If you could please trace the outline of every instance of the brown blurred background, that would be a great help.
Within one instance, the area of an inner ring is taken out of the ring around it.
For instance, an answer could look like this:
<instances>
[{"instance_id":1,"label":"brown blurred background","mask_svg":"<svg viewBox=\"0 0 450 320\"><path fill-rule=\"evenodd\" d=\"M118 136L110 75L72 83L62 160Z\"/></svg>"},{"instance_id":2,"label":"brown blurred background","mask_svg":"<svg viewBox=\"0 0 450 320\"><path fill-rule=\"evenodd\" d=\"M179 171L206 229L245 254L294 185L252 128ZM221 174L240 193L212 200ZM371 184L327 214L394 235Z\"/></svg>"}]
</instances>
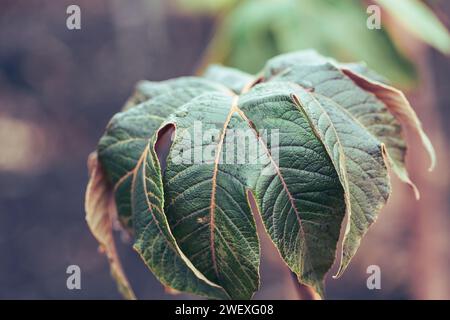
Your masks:
<instances>
[{"instance_id":1,"label":"brown blurred background","mask_svg":"<svg viewBox=\"0 0 450 320\"><path fill-rule=\"evenodd\" d=\"M1 0L0 5L0 298L41 299L121 298L109 273L106 258L98 253L97 245L84 220L84 192L87 181L86 158L94 148L108 121L132 92L134 84L140 79L159 80L193 74L208 62L219 62L256 73L266 59L278 53L310 47L343 61L363 60L406 91L437 151L439 164L433 173L427 172L427 157L414 141L409 141L411 148L406 164L423 195L417 203L411 191L393 176L394 192L377 223L368 234L351 266L341 279L327 279L327 298L334 299L450 299L450 248L449 129L450 75L448 32L441 36L434 20L414 24L432 32L425 36L415 33L404 19L416 11L396 12L382 7L383 30L368 30L365 23L367 16L366 7L374 1L284 0L215 0L137 0L133 1L105 0L52 1L48 0ZM262 299L297 299L289 273L266 238L263 243L262 288L255 297ZM118 241L122 262L139 299L190 298L184 295L168 295L126 242ZM450 7L449 1L427 1L428 6L445 26L449 27ZM72 264L79 265L82 273L81 290L66 289L66 267ZM382 274L382 290L368 290L366 267L379 264ZM66 9L72 3L81 7L81 30L68 30Z\"/></svg>"}]
</instances>

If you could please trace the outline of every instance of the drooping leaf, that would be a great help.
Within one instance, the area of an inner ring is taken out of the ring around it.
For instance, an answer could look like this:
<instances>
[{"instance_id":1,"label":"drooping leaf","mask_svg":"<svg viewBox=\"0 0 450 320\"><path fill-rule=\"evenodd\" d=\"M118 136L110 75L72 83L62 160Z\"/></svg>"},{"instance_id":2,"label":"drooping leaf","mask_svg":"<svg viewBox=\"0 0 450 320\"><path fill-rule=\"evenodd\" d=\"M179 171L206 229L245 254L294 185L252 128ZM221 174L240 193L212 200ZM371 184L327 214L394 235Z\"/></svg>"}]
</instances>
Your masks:
<instances>
[{"instance_id":1,"label":"drooping leaf","mask_svg":"<svg viewBox=\"0 0 450 320\"><path fill-rule=\"evenodd\" d=\"M111 187L108 185L103 168L99 162L96 153L92 153L89 157L88 162L88 167L90 175L90 179L87 188L85 202L86 219L88 226L100 245L100 249L105 253L109 260L112 277L116 280L119 292L127 299L135 299L135 295L123 270L117 252L113 236L113 224L117 217L113 195Z\"/></svg>"},{"instance_id":2,"label":"drooping leaf","mask_svg":"<svg viewBox=\"0 0 450 320\"><path fill-rule=\"evenodd\" d=\"M137 228L133 226L136 220L133 216L132 201L132 181L136 174L138 162L149 143L149 139L153 137L165 118L170 114L193 98L206 92L217 91L230 92L225 87L201 78L187 77L157 83L146 81L139 82L134 96L139 98L134 100L133 104L128 103L124 111L115 115L108 125L105 134L100 140L98 147L99 157L105 168L109 181L114 187L114 194L121 222L130 232L136 234ZM146 241L146 237L140 242L136 242L136 249L142 256L147 265L152 269L155 274L166 286L180 290L218 298L228 296L222 291L214 285L208 295L201 275L197 270L192 271L190 262L186 259L186 272L192 272L195 276L199 274L198 279L191 279L169 278L165 277L163 265L166 261L156 262L158 251L150 252L142 248L139 244ZM181 259L177 255L178 251L173 248L172 259ZM171 236L165 239L169 244L172 240ZM165 240L157 238L160 243ZM210 285L206 282L206 287Z\"/></svg>"},{"instance_id":3,"label":"drooping leaf","mask_svg":"<svg viewBox=\"0 0 450 320\"><path fill-rule=\"evenodd\" d=\"M132 99L128 101L123 111L115 115L109 123L103 136L100 140L98 147L99 158L105 168L109 179L115 190L115 195L120 220L128 229L132 231L130 190L133 171L149 139L156 131L167 116L181 106L202 93L218 91L229 92L226 88L218 84L201 78L191 77L183 77L176 79L159 82L141 81L137 86Z\"/></svg>"},{"instance_id":4,"label":"drooping leaf","mask_svg":"<svg viewBox=\"0 0 450 320\"><path fill-rule=\"evenodd\" d=\"M154 149L155 139L152 139L144 150L141 157L136 166L131 189L135 240L134 248L152 271L165 286L184 292L188 292L216 299L226 299L229 297L222 288L208 280L191 262L180 249L170 230L164 210L164 199L161 169Z\"/></svg>"},{"instance_id":5,"label":"drooping leaf","mask_svg":"<svg viewBox=\"0 0 450 320\"><path fill-rule=\"evenodd\" d=\"M346 68L344 67L342 71L354 81L358 85L365 90L373 93L379 100L383 101L392 114L393 114L405 130L407 134L414 136L422 145L430 157L430 163L429 170L432 171L436 164L436 157L434 149L430 140L423 130L422 125L415 112L408 101L403 92L380 81L379 78L374 78L373 76L358 72L354 72L351 68ZM403 167L402 170L406 170Z\"/></svg>"},{"instance_id":6,"label":"drooping leaf","mask_svg":"<svg viewBox=\"0 0 450 320\"><path fill-rule=\"evenodd\" d=\"M428 138L423 131L415 113L401 92L379 81L368 78L380 79L377 75L369 71L363 66L340 64L332 59L321 56L312 50L303 52L281 55L270 60L266 66L265 78L271 81L289 81L309 90L316 100L328 101L334 105L334 109L341 109L355 122L361 126L386 147L386 155L394 171L400 179L412 187L416 197L419 198L419 192L409 177L405 166L406 144L403 133L405 129L417 134L433 160L434 152ZM350 198L349 223L343 245L343 257L339 274L343 272L355 253L363 236L375 219L376 215L385 203L389 192L388 181L377 177L361 180L363 186L354 181L349 182L365 192L348 189ZM377 157L378 167L377 172L381 173L382 149L380 147ZM358 172L352 175L360 180L364 176L362 172ZM355 163L363 168L366 162L362 161ZM369 192L368 188L379 190L378 194L373 192ZM360 149L365 144L359 144Z\"/></svg>"},{"instance_id":7,"label":"drooping leaf","mask_svg":"<svg viewBox=\"0 0 450 320\"><path fill-rule=\"evenodd\" d=\"M374 136L386 145L389 158L396 174L413 188L417 194L416 188L411 181L405 168L406 143L403 137L403 131L400 120L396 119L396 114L389 110L387 106L373 94L356 85L334 61L310 51L283 55L270 59L266 66L266 78L272 81L288 81L296 83L309 90L313 90L314 94L327 97L334 101L337 105L346 110L356 121L360 123Z\"/></svg>"},{"instance_id":8,"label":"drooping leaf","mask_svg":"<svg viewBox=\"0 0 450 320\"><path fill-rule=\"evenodd\" d=\"M335 167L339 169L339 174L346 196L348 224L345 231L345 237L343 242L341 266L338 275L343 272L356 252L363 236L376 219L377 215L387 200L390 190L389 179L384 160L384 145L374 137L362 126L332 100L327 97L308 92L301 88L297 93L298 104L309 116L316 131L320 136L334 162Z\"/></svg>"},{"instance_id":9,"label":"drooping leaf","mask_svg":"<svg viewBox=\"0 0 450 320\"><path fill-rule=\"evenodd\" d=\"M239 102L239 107L245 118L253 123L255 134L261 130L277 130L279 137L277 145L272 145L273 141L267 141L257 134L258 140L270 161L265 161L266 167L258 175L253 191L263 221L267 231L287 264L298 276L300 282L312 286L319 294L323 296L323 278L334 262L341 224L345 214L344 191L339 181L337 173L323 143L312 128L309 117L297 106L292 96L293 90L288 86L277 86L262 84L242 96ZM274 159L273 154L270 150L276 150L279 156L278 160Z\"/></svg>"},{"instance_id":10,"label":"drooping leaf","mask_svg":"<svg viewBox=\"0 0 450 320\"><path fill-rule=\"evenodd\" d=\"M166 287L213 298L250 299L259 286L259 242L249 200L250 193L254 198L265 228L284 261L297 276L299 281L324 296L323 280L338 256L340 261L339 275L343 272L356 252L363 237L386 202L390 192L390 184L386 166L389 162L401 179L410 183L404 161L406 145L402 135L403 129L419 137L430 155L434 155L431 144L422 129L416 115L401 92L387 85L384 80L363 65L355 64L342 64L311 51L306 51L277 57L270 60L257 78L233 69L215 66L206 73L207 79L192 77L169 80L160 83L142 82L123 111L114 116L98 146L99 160L105 171L105 182L112 186L120 219L135 237L134 247L154 274ZM166 153L156 148L170 131L172 137ZM341 236L343 248L337 248Z\"/></svg>"},{"instance_id":11,"label":"drooping leaf","mask_svg":"<svg viewBox=\"0 0 450 320\"><path fill-rule=\"evenodd\" d=\"M192 261L208 278L222 286L233 299L249 299L259 287L259 243L257 237L255 224L246 195L246 180L240 164L228 163L225 158L227 142L225 142L230 125L240 121L236 114L236 100L233 96L215 93L203 95L193 100L171 118L177 129L177 133L167 160L167 166L164 178L164 187L166 202L165 210L176 239L181 248ZM196 125L201 127L202 132L216 130L216 134L211 137L196 136ZM211 153L203 152L211 146ZM193 137L193 142L189 141L189 137ZM213 139L213 144L207 144Z\"/></svg>"}]
</instances>

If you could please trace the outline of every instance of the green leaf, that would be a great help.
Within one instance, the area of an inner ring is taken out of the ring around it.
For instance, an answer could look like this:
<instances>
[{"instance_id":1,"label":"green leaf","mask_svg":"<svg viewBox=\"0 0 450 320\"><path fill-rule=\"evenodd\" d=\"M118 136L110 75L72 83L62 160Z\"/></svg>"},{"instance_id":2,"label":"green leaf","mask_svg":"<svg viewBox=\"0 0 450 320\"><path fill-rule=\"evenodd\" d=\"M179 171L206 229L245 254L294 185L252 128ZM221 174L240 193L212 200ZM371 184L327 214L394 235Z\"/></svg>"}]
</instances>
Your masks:
<instances>
[{"instance_id":1,"label":"green leaf","mask_svg":"<svg viewBox=\"0 0 450 320\"><path fill-rule=\"evenodd\" d=\"M100 140L98 147L99 158L106 171L106 178L113 187L119 218L124 226L137 237L140 231L137 227L136 222L143 223L138 219L134 218L136 210L132 210L132 182L136 174L139 162L145 151L149 149L149 139L153 137L165 118L170 114L193 98L206 92L215 91L229 92L225 87L204 79L192 77L186 77L157 83L148 81L141 81L136 88L134 103L127 106L126 110L115 115L108 125L105 133ZM135 247L155 274L166 286L180 290L217 298L228 297L218 286L209 284L197 270L191 269L191 265L187 258L183 258L175 246L164 261L158 261L159 251L150 252L142 247L142 243L147 244L150 240L159 244L161 251L165 244L173 247L173 236L169 233L165 234L166 238L154 235L153 229L149 229L150 234L137 241ZM190 278L182 279L165 274L164 270L169 259L187 264L176 271L185 273L189 272L193 273ZM168 227L161 222L167 233Z\"/></svg>"},{"instance_id":2,"label":"green leaf","mask_svg":"<svg viewBox=\"0 0 450 320\"><path fill-rule=\"evenodd\" d=\"M163 184L161 178L161 169L154 149L155 139L152 139L145 149L136 167L131 190L135 237L134 249L138 252L146 264L164 285L179 291L188 292L212 298L224 299L228 297L221 287L211 282L200 272L194 266L179 248L170 230L164 211Z\"/></svg>"},{"instance_id":3,"label":"green leaf","mask_svg":"<svg viewBox=\"0 0 450 320\"><path fill-rule=\"evenodd\" d=\"M315 95L320 95L330 98L339 106L344 109L373 135L385 145L394 170L401 179L412 186L416 190L415 186L411 181L405 168L406 143L403 137L403 130L401 124L389 110L387 106L372 93L361 88L346 75L333 61L310 51L298 53L282 55L270 60L267 64L265 77L274 81L288 81L296 83L308 89L313 90Z\"/></svg>"},{"instance_id":4,"label":"green leaf","mask_svg":"<svg viewBox=\"0 0 450 320\"><path fill-rule=\"evenodd\" d=\"M282 84L278 86L262 84L242 96L239 102L239 107L246 118L254 124L254 130L279 130L279 140L276 146L260 136L258 140L270 161L266 161L266 165L258 175L253 192L266 229L287 264L298 276L300 282L312 286L319 294L323 296L323 278L334 262L341 224L345 214L344 191L339 181L337 173L323 143L316 134L307 115L298 107L293 98L293 88ZM279 152L279 161L275 160L270 150Z\"/></svg>"},{"instance_id":5,"label":"green leaf","mask_svg":"<svg viewBox=\"0 0 450 320\"><path fill-rule=\"evenodd\" d=\"M341 267L338 272L339 276L345 269L356 252L362 238L371 225L376 219L378 213L387 200L390 192L390 183L384 160L384 145L369 132L344 109L331 99L323 95L312 93L300 88L297 93L298 104L309 116L316 132L320 135L335 166L338 170L340 179L346 195L348 225L343 243Z\"/></svg>"},{"instance_id":6,"label":"green leaf","mask_svg":"<svg viewBox=\"0 0 450 320\"><path fill-rule=\"evenodd\" d=\"M135 237L134 247L154 274L166 287L212 298L250 299L259 287L260 248L250 201L253 196L265 228L284 261L297 276L300 283L312 287L320 296L324 296L323 280L338 256L340 261L339 276L344 271L355 254L365 234L386 202L390 193L390 183L386 165L390 164L400 178L414 187L408 176L404 162L406 143L402 135L403 131L418 138L429 153L433 166L435 161L433 148L413 110L402 93L386 84L384 80L361 64L341 64L310 50L271 58L257 78L233 69L215 66L207 71L206 78L187 77L160 82L141 82L125 109L113 117L99 143L98 152L102 175L92 175L87 193L86 208L89 225L101 244L108 244L111 267L122 291L133 297L131 289L121 268L112 240L112 215L105 210L106 199L114 197L120 220ZM104 186L105 192L93 192L93 185ZM170 132L171 138L164 152L162 146Z\"/></svg>"},{"instance_id":7,"label":"green leaf","mask_svg":"<svg viewBox=\"0 0 450 320\"><path fill-rule=\"evenodd\" d=\"M135 91L125 105L123 109L124 111L135 106L143 102L148 101L159 96L167 98L170 96L174 98L173 102L168 105L172 112L174 107L179 105L179 100L188 99L196 96L204 92L217 91L225 90L225 88L219 84L207 80L202 78L194 77L181 77L179 78L158 82L152 81L140 81L136 86ZM163 111L167 117L166 108L162 108L162 113Z\"/></svg>"},{"instance_id":8,"label":"green leaf","mask_svg":"<svg viewBox=\"0 0 450 320\"><path fill-rule=\"evenodd\" d=\"M436 155L432 144L430 140L423 130L421 123L406 97L400 90L388 85L377 76L370 72L360 72L356 69L343 66L342 71L349 77L359 86L363 89L375 95L378 99L384 103L389 110L395 117L405 131L407 136L410 136L411 141L419 141L428 154L430 161L429 171L433 170L436 164ZM403 181L410 183L405 167L401 163L400 167L396 169Z\"/></svg>"},{"instance_id":9,"label":"green leaf","mask_svg":"<svg viewBox=\"0 0 450 320\"><path fill-rule=\"evenodd\" d=\"M167 204L165 210L176 239L181 248L192 261L208 278L222 286L233 299L250 299L259 286L259 247L255 224L247 198L245 176L240 164L220 163L225 161L227 132L230 126L238 126L237 122L242 121L236 114L233 96L221 94L204 94L193 100L171 118L176 127L176 134L167 161L167 167L164 176L165 199ZM196 138L195 125L201 125L204 133L217 128L217 135L210 137L199 137L193 141L186 140L186 136ZM211 148L211 155L208 159L202 149ZM180 150L189 157L183 157L184 162L180 161ZM204 156L200 163L195 163L198 156ZM196 153L199 143L202 148Z\"/></svg>"},{"instance_id":10,"label":"green leaf","mask_svg":"<svg viewBox=\"0 0 450 320\"><path fill-rule=\"evenodd\" d=\"M363 65L353 64L341 64L332 59L323 57L312 51L281 55L270 60L266 65L265 78L270 81L290 81L312 92L308 95L323 109L334 128L337 138L342 144L355 143L354 147L363 152L354 160L355 152L348 152L341 146L338 156L350 160L342 162L345 170L341 170L341 179L349 197L349 226L343 246L343 257L339 274L343 272L355 253L363 236L376 218L376 215L385 203L389 193L389 185L382 161L384 146L387 152L386 156L399 178L413 188L416 198L419 198L419 192L411 180L405 166L406 143L403 137L404 130L410 135L415 135L415 141L420 141L431 157L431 170L435 163L435 155L430 140L423 131L419 120L403 94L398 90L383 83L383 79ZM374 161L371 166L378 175L367 177L360 169L366 166L368 159L360 160L363 155L370 155ZM342 130L352 131L349 128L353 128L354 137L338 138ZM339 120L336 116L335 110L340 110L345 116ZM345 126L334 124L335 120L342 123L344 118L349 120ZM366 134L354 132L358 126L366 130ZM375 148L373 137L379 146ZM327 109L328 103L335 106ZM309 109L309 104L305 104L305 109ZM352 122L357 125L352 127ZM357 139L364 136L363 140ZM352 154L346 157L346 153Z\"/></svg>"},{"instance_id":11,"label":"green leaf","mask_svg":"<svg viewBox=\"0 0 450 320\"><path fill-rule=\"evenodd\" d=\"M208 79L222 84L232 90L234 93L238 94L248 85L253 83L254 77L249 74L236 69L231 68L218 65L210 65L206 70L203 77Z\"/></svg>"},{"instance_id":12,"label":"green leaf","mask_svg":"<svg viewBox=\"0 0 450 320\"><path fill-rule=\"evenodd\" d=\"M140 81L132 98L126 104L125 111L117 114L110 121L103 136L100 140L98 147L99 158L105 168L109 181L114 187L119 216L122 223L128 230L132 231L130 192L133 171L148 141L167 117L178 108L195 97L203 93L216 91L229 92L225 87L205 79L193 77L184 77L160 82Z\"/></svg>"}]
</instances>

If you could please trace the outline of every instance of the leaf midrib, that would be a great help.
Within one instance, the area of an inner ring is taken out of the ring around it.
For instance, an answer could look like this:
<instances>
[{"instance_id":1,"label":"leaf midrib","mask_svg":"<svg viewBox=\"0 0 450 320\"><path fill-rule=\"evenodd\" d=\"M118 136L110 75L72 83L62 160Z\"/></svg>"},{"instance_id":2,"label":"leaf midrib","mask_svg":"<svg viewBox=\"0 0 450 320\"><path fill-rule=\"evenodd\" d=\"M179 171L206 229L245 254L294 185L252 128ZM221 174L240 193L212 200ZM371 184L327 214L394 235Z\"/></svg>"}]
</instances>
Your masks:
<instances>
[{"instance_id":1,"label":"leaf midrib","mask_svg":"<svg viewBox=\"0 0 450 320\"><path fill-rule=\"evenodd\" d=\"M234 95L230 110L226 118L223 126L222 131L216 151L216 156L214 162L214 166L212 180L212 188L210 204L210 241L211 257L213 265L214 270L217 277L220 278L217 264L214 240L215 242L215 231L214 233L215 225L215 209L216 205L215 201L217 185L217 175L219 171L219 166L220 158L225 137L227 128L230 121L237 108L238 96Z\"/></svg>"}]
</instances>

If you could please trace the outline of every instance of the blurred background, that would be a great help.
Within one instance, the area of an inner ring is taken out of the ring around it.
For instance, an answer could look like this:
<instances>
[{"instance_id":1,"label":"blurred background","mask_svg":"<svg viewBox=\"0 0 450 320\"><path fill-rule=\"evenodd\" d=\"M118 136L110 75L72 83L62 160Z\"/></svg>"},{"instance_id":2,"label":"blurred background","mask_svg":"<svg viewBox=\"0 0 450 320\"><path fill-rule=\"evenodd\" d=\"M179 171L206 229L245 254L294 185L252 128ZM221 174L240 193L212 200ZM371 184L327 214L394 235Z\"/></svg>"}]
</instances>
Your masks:
<instances>
[{"instance_id":1,"label":"blurred background","mask_svg":"<svg viewBox=\"0 0 450 320\"><path fill-rule=\"evenodd\" d=\"M394 85L406 91L437 151L438 165L433 173L427 171L427 157L413 140L406 164L422 195L421 201L415 201L412 192L393 177L393 194L378 221L368 234L350 267L340 279L327 279L327 299L450 299L450 223L449 154L450 54L450 1L388 0L368 1L340 0L140 0L129 1L108 0L0 0L0 299L120 299L105 257L97 252L97 244L84 221L84 193L87 180L86 158L94 149L109 119L118 111L132 91L135 83L140 79L158 80L194 74L212 62L233 66L255 74L266 60L276 54L309 47L342 61L366 61L369 66L391 80ZM262 286L255 299L298 299L288 271L267 239L263 239ZM145 299L168 299L191 298L185 295L168 295L127 242L117 239L122 262L138 297ZM66 285L66 267L72 263L81 267L81 290L67 290ZM366 27L367 7L372 4L380 5L382 30L370 30ZM68 30L66 9L71 3L81 7L81 30ZM378 265L381 269L381 290L368 290L366 285L368 265Z\"/></svg>"}]
</instances>

